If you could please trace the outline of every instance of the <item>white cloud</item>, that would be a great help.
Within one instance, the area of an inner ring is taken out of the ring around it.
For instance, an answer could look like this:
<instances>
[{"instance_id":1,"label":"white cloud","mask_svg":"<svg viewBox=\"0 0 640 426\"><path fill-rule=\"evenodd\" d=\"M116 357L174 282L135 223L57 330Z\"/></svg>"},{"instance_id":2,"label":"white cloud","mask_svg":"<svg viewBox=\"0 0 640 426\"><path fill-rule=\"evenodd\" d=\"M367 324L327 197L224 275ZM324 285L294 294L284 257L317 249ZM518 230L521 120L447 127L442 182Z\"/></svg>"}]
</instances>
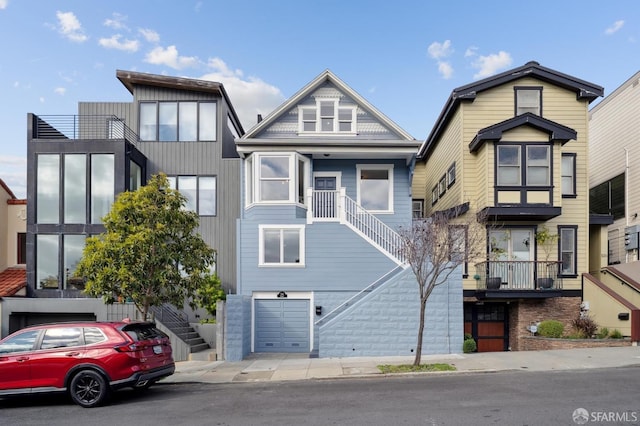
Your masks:
<instances>
[{"instance_id":1,"label":"white cloud","mask_svg":"<svg viewBox=\"0 0 640 426\"><path fill-rule=\"evenodd\" d=\"M494 74L500 70L511 65L512 61L511 55L501 50L499 53L486 56L479 56L472 64L472 66L480 71L474 75L474 79L478 79L488 77Z\"/></svg>"},{"instance_id":2,"label":"white cloud","mask_svg":"<svg viewBox=\"0 0 640 426\"><path fill-rule=\"evenodd\" d=\"M128 52L136 52L139 48L139 41L133 40L125 39L121 41L122 36L120 34L116 34L109 38L101 38L99 41L99 45L105 48L109 49L113 49L120 50Z\"/></svg>"},{"instance_id":3,"label":"white cloud","mask_svg":"<svg viewBox=\"0 0 640 426\"><path fill-rule=\"evenodd\" d=\"M428 52L430 56L434 59L438 60L449 56L453 53L453 49L451 47L451 40L447 40L442 43L437 42L433 42L428 48Z\"/></svg>"},{"instance_id":4,"label":"white cloud","mask_svg":"<svg viewBox=\"0 0 640 426\"><path fill-rule=\"evenodd\" d=\"M17 198L22 199L26 198L27 166L26 157L11 156L5 155L0 155L0 170L2 170L0 177L14 194Z\"/></svg>"},{"instance_id":5,"label":"white cloud","mask_svg":"<svg viewBox=\"0 0 640 426\"><path fill-rule=\"evenodd\" d=\"M145 39L148 42L155 43L159 42L160 38L159 34L155 31L150 29L141 28L137 30Z\"/></svg>"},{"instance_id":6,"label":"white cloud","mask_svg":"<svg viewBox=\"0 0 640 426\"><path fill-rule=\"evenodd\" d=\"M66 91L66 88L62 87L58 87L54 89L54 93L55 93L62 96L65 95Z\"/></svg>"},{"instance_id":7,"label":"white cloud","mask_svg":"<svg viewBox=\"0 0 640 426\"><path fill-rule=\"evenodd\" d=\"M85 42L88 38L84 33L82 26L77 18L73 12L63 12L57 11L56 14L58 21L58 26L57 28L60 34L61 34L66 38L72 41L77 42Z\"/></svg>"},{"instance_id":8,"label":"white cloud","mask_svg":"<svg viewBox=\"0 0 640 426\"><path fill-rule=\"evenodd\" d=\"M6 8L8 4L8 0L0 0L0 9L4 9Z\"/></svg>"},{"instance_id":9,"label":"white cloud","mask_svg":"<svg viewBox=\"0 0 640 426\"><path fill-rule=\"evenodd\" d=\"M440 73L443 77L445 79L450 79L453 75L453 68L449 62L443 61L439 61L438 64L438 69Z\"/></svg>"},{"instance_id":10,"label":"white cloud","mask_svg":"<svg viewBox=\"0 0 640 426\"><path fill-rule=\"evenodd\" d=\"M116 12L112 13L112 18L108 18L104 21L103 25L107 27L119 30L121 29L128 30L128 28L124 22L127 20L127 16Z\"/></svg>"},{"instance_id":11,"label":"white cloud","mask_svg":"<svg viewBox=\"0 0 640 426\"><path fill-rule=\"evenodd\" d=\"M464 57L470 57L475 56L477 55L478 47L474 46L470 46L465 52Z\"/></svg>"},{"instance_id":12,"label":"white cloud","mask_svg":"<svg viewBox=\"0 0 640 426\"><path fill-rule=\"evenodd\" d=\"M606 29L605 32L606 35L610 35L613 34L621 29L624 25L625 21L623 20L618 20L613 23L613 25Z\"/></svg>"},{"instance_id":13,"label":"white cloud","mask_svg":"<svg viewBox=\"0 0 640 426\"><path fill-rule=\"evenodd\" d=\"M182 69L197 66L200 62L197 57L180 56L175 46L171 45L165 49L165 48L159 46L150 51L145 58L145 62L157 65L164 65L176 69Z\"/></svg>"},{"instance_id":14,"label":"white cloud","mask_svg":"<svg viewBox=\"0 0 640 426\"><path fill-rule=\"evenodd\" d=\"M231 70L224 61L219 58L210 58L207 65L212 71L200 77L205 80L214 81L222 83L229 95L232 104L241 121L242 125L246 131L252 127L257 123L257 115L260 114L264 117L270 113L284 102L285 98L280 89L261 80L255 77L243 78L243 72L240 70Z\"/></svg>"}]
</instances>

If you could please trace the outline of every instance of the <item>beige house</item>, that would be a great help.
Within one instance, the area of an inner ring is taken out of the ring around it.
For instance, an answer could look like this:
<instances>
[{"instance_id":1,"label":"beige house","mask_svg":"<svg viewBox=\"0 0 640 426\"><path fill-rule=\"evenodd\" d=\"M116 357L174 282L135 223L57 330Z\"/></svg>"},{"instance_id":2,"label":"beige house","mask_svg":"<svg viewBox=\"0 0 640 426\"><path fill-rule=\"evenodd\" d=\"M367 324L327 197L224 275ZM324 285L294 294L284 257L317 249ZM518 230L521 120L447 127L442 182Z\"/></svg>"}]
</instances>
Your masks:
<instances>
[{"instance_id":1,"label":"beige house","mask_svg":"<svg viewBox=\"0 0 640 426\"><path fill-rule=\"evenodd\" d=\"M25 256L26 252L26 200L17 198L5 183L0 178L0 298L10 296L26 296Z\"/></svg>"},{"instance_id":2,"label":"beige house","mask_svg":"<svg viewBox=\"0 0 640 426\"><path fill-rule=\"evenodd\" d=\"M639 71L590 110L589 114L590 150L589 165L590 209L592 213L609 214L613 216L614 222L608 228L608 249L607 264L625 263L638 260L638 234L640 230L640 186L632 184L640 179L640 148L638 141L640 134L640 120L638 120L638 110L640 106L640 72Z\"/></svg>"},{"instance_id":3,"label":"beige house","mask_svg":"<svg viewBox=\"0 0 640 426\"><path fill-rule=\"evenodd\" d=\"M640 341L640 264L638 253L640 230L640 187L634 184L640 177L640 148L638 144L640 125L637 112L640 107L640 72L637 72L594 107L589 112L589 162L590 210L591 214L610 215L612 222L600 237L601 262L595 262L597 256L592 252L592 266L584 281L584 300L589 306L591 316L603 327L620 330L623 335L631 337L632 341Z\"/></svg>"},{"instance_id":4,"label":"beige house","mask_svg":"<svg viewBox=\"0 0 640 426\"><path fill-rule=\"evenodd\" d=\"M465 332L474 335L480 351L522 350L521 336L531 335L531 328L544 319L559 319L568 327L572 319L579 315L582 295L581 276L589 270L588 149L588 105L603 94L602 87L542 66L536 62L529 62L521 67L454 89L429 136L420 148L413 181L414 216L426 215L464 205L470 206L466 216L480 212L487 218L486 257L469 263L464 270Z\"/></svg>"}]
</instances>

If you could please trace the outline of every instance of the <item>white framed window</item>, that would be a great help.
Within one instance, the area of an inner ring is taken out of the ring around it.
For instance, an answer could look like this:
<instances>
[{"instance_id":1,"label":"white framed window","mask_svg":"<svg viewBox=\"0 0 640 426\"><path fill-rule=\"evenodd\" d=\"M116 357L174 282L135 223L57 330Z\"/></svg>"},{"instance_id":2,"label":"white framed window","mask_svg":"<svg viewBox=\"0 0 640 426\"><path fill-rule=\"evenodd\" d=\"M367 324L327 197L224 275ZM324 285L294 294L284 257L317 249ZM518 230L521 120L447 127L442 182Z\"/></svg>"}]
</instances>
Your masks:
<instances>
[{"instance_id":1,"label":"white framed window","mask_svg":"<svg viewBox=\"0 0 640 426\"><path fill-rule=\"evenodd\" d=\"M444 194L445 194L447 188L446 181L446 175L444 175L440 178L439 183L439 195L441 199Z\"/></svg>"},{"instance_id":2,"label":"white framed window","mask_svg":"<svg viewBox=\"0 0 640 426\"><path fill-rule=\"evenodd\" d=\"M339 99L328 99L316 99L316 106L300 106L298 110L299 130L300 133L320 133L324 134L328 133L355 134L356 126L357 107L349 105L340 105Z\"/></svg>"},{"instance_id":3,"label":"white framed window","mask_svg":"<svg viewBox=\"0 0 640 426\"><path fill-rule=\"evenodd\" d=\"M357 201L360 206L372 213L393 213L393 165L385 164L356 164L357 176Z\"/></svg>"},{"instance_id":4,"label":"white framed window","mask_svg":"<svg viewBox=\"0 0 640 426\"><path fill-rule=\"evenodd\" d=\"M431 203L433 206L437 202L439 198L439 194L438 185L435 185L432 189L432 198Z\"/></svg>"},{"instance_id":5,"label":"white framed window","mask_svg":"<svg viewBox=\"0 0 640 426\"><path fill-rule=\"evenodd\" d=\"M415 219L420 219L424 218L424 200L420 199L416 199L412 200L412 218Z\"/></svg>"},{"instance_id":6,"label":"white framed window","mask_svg":"<svg viewBox=\"0 0 640 426\"><path fill-rule=\"evenodd\" d=\"M305 265L305 225L259 225L259 266L293 267L300 267Z\"/></svg>"},{"instance_id":7,"label":"white framed window","mask_svg":"<svg viewBox=\"0 0 640 426\"><path fill-rule=\"evenodd\" d=\"M310 187L310 162L308 158L295 153L256 153L246 159L245 168L247 205L254 203L264 203L287 204L293 203L304 204L305 200L304 196L306 188Z\"/></svg>"},{"instance_id":8,"label":"white framed window","mask_svg":"<svg viewBox=\"0 0 640 426\"><path fill-rule=\"evenodd\" d=\"M516 115L520 115L529 112L539 116L542 116L542 88L538 87L515 87L516 107Z\"/></svg>"},{"instance_id":9,"label":"white framed window","mask_svg":"<svg viewBox=\"0 0 640 426\"><path fill-rule=\"evenodd\" d=\"M577 226L564 225L558 227L560 238L560 255L561 267L560 276L576 276L577 266L576 248L577 246Z\"/></svg>"}]
</instances>

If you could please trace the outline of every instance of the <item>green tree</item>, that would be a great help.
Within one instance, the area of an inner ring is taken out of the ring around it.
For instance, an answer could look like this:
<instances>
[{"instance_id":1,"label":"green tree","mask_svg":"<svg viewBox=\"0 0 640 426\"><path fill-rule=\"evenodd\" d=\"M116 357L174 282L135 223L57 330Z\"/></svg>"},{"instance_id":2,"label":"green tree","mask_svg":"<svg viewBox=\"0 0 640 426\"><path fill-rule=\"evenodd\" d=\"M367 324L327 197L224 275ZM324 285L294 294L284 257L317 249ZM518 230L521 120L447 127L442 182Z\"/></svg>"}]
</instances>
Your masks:
<instances>
[{"instance_id":1,"label":"green tree","mask_svg":"<svg viewBox=\"0 0 640 426\"><path fill-rule=\"evenodd\" d=\"M161 174L152 176L147 185L135 191L120 193L109 212L103 219L105 233L87 239L82 258L77 266L76 275L85 278L85 293L95 297L102 297L105 303L111 304L120 298L132 300L143 319L147 319L150 307L168 303L181 307L187 300L194 308L197 291L207 281L214 258L214 252L195 231L199 224L198 215L194 212L184 209L186 198L177 191L170 189L166 175Z\"/></svg>"},{"instance_id":2,"label":"green tree","mask_svg":"<svg viewBox=\"0 0 640 426\"><path fill-rule=\"evenodd\" d=\"M206 277L205 282L196 290L195 301L197 305L205 309L211 317L207 322L215 322L215 318L217 309L217 300L226 300L226 295L220 281L219 277L215 273Z\"/></svg>"}]
</instances>

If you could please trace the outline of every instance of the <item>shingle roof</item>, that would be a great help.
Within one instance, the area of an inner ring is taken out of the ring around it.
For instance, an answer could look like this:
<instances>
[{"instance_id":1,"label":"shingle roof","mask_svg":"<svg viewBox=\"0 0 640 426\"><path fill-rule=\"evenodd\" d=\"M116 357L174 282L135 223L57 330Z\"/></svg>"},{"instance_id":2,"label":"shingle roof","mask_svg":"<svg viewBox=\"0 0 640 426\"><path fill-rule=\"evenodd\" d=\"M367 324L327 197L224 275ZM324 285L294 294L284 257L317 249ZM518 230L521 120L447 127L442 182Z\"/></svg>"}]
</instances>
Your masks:
<instances>
[{"instance_id":1,"label":"shingle roof","mask_svg":"<svg viewBox=\"0 0 640 426\"><path fill-rule=\"evenodd\" d=\"M0 272L0 297L7 297L15 295L20 290L26 287L26 269L22 267L12 267Z\"/></svg>"}]
</instances>

